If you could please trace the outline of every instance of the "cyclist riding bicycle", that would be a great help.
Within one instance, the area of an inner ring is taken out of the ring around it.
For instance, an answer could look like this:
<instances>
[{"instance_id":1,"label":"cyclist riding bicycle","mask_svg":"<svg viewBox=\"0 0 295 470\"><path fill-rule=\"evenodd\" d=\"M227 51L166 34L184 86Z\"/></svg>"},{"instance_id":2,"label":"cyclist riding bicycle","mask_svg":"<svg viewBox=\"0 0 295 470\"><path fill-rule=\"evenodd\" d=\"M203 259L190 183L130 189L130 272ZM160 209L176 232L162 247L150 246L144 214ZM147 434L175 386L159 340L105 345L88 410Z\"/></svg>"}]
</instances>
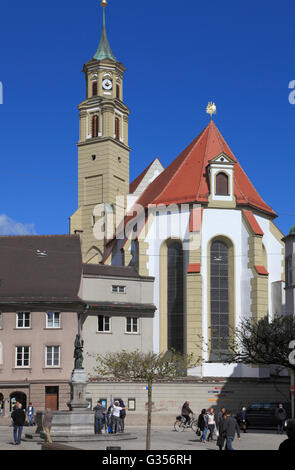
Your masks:
<instances>
[{"instance_id":1,"label":"cyclist riding bicycle","mask_svg":"<svg viewBox=\"0 0 295 470\"><path fill-rule=\"evenodd\" d=\"M187 401L183 404L181 414L185 419L186 420L185 424L188 425L189 425L191 420L190 415L191 414L193 414L193 412L190 408L189 406L190 402L188 401Z\"/></svg>"}]
</instances>

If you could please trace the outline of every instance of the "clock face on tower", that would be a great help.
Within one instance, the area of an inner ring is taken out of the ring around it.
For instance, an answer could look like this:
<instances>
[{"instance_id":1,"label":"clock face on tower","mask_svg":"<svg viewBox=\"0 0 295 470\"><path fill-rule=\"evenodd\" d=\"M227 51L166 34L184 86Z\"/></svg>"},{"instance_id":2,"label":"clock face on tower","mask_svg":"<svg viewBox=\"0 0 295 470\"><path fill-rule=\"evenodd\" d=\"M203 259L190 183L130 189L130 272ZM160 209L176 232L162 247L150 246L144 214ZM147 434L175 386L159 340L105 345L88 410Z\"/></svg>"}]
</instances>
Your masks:
<instances>
[{"instance_id":1,"label":"clock face on tower","mask_svg":"<svg viewBox=\"0 0 295 470\"><path fill-rule=\"evenodd\" d=\"M102 81L102 85L103 89L107 90L111 90L113 86L112 81L109 79L105 79Z\"/></svg>"}]
</instances>

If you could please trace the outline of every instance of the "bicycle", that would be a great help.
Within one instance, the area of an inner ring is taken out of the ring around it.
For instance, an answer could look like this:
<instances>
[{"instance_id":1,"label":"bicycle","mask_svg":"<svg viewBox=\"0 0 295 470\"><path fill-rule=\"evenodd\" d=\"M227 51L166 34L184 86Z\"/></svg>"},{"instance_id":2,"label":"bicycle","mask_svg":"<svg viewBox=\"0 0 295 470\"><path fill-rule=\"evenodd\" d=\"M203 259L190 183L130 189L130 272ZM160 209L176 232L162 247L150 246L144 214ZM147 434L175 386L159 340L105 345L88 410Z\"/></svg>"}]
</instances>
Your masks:
<instances>
[{"instance_id":1,"label":"bicycle","mask_svg":"<svg viewBox=\"0 0 295 470\"><path fill-rule=\"evenodd\" d=\"M174 424L174 430L178 432L182 432L186 429L191 429L195 432L196 432L198 428L197 419L193 417L187 422L185 418L182 416L180 415L176 417L176 420Z\"/></svg>"}]
</instances>

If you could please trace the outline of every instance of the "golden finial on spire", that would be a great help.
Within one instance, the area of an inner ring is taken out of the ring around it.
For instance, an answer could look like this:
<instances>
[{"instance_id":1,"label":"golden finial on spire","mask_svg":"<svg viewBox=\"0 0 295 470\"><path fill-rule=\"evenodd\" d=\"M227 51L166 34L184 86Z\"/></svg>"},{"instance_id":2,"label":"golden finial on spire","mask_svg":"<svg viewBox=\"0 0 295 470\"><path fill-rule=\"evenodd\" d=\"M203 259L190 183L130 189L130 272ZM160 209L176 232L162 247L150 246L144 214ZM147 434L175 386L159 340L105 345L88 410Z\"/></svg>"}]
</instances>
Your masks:
<instances>
[{"instance_id":1,"label":"golden finial on spire","mask_svg":"<svg viewBox=\"0 0 295 470\"><path fill-rule=\"evenodd\" d=\"M101 6L104 7L108 6L107 5L107 0L102 0L101 2Z\"/></svg>"},{"instance_id":2,"label":"golden finial on spire","mask_svg":"<svg viewBox=\"0 0 295 470\"><path fill-rule=\"evenodd\" d=\"M216 114L216 107L215 103L211 102L209 102L207 106L206 111L209 115L210 114L212 120L212 115L215 114Z\"/></svg>"}]
</instances>

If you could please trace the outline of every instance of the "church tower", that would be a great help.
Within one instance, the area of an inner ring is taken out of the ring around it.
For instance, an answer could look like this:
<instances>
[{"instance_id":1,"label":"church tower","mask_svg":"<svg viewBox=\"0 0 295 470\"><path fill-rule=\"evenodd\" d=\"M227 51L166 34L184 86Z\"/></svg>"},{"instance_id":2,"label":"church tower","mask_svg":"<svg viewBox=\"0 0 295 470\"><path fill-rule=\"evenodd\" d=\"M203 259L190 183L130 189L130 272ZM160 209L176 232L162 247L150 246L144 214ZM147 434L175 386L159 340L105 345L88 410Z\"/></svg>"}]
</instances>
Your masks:
<instances>
[{"instance_id":1,"label":"church tower","mask_svg":"<svg viewBox=\"0 0 295 470\"><path fill-rule=\"evenodd\" d=\"M83 260L85 262L97 263L101 261L107 239L106 232L103 236L94 235L94 227L97 221L97 211L103 215L107 212L115 214L123 211L126 207L126 197L129 191L129 164L128 127L129 108L123 103L123 81L125 69L122 63L117 60L112 51L107 37L106 28L105 9L107 5L107 0L102 0L101 4L103 11L103 23L101 36L98 48L92 59L85 64L83 70L86 81L86 98L79 106L80 132L78 145L78 209L70 219L70 233L81 233ZM95 211L99 204L100 209ZM100 207L104 207L103 212Z\"/></svg>"}]
</instances>

